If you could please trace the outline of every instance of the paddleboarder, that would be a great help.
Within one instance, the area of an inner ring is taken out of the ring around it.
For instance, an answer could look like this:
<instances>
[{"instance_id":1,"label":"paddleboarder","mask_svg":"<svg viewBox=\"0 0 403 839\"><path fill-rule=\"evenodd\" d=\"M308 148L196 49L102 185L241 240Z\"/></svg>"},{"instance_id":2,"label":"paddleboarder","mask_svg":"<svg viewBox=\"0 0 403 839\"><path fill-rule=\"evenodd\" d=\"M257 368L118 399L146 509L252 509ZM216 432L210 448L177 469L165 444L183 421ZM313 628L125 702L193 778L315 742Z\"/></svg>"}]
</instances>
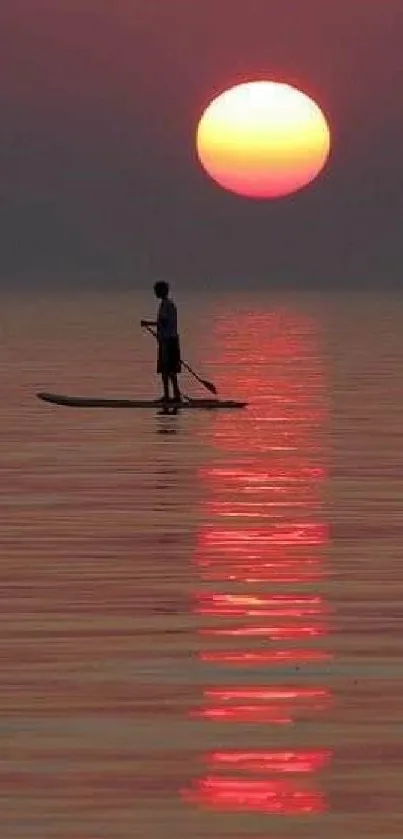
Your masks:
<instances>
[{"instance_id":1,"label":"paddleboarder","mask_svg":"<svg viewBox=\"0 0 403 839\"><path fill-rule=\"evenodd\" d=\"M178 380L178 375L181 371L180 340L179 341L177 310L175 303L169 295L170 290L168 282L158 280L154 285L154 294L160 302L156 321L141 320L141 327L156 328L158 344L157 373L161 375L163 387L163 395L160 403L173 402L177 403L182 401ZM172 388L172 399L170 395L170 384Z\"/></svg>"}]
</instances>

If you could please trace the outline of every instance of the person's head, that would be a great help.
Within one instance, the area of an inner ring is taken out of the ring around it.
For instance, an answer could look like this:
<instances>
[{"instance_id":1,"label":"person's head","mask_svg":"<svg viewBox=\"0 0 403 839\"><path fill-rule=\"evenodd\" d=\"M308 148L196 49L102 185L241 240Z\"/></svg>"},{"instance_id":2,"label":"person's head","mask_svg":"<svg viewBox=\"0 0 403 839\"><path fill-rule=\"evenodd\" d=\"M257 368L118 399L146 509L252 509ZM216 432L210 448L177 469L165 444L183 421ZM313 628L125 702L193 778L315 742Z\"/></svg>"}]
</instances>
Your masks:
<instances>
[{"instance_id":1,"label":"person's head","mask_svg":"<svg viewBox=\"0 0 403 839\"><path fill-rule=\"evenodd\" d=\"M168 297L169 291L169 284L164 281L157 281L154 285L154 290L155 296L159 299L164 299Z\"/></svg>"}]
</instances>

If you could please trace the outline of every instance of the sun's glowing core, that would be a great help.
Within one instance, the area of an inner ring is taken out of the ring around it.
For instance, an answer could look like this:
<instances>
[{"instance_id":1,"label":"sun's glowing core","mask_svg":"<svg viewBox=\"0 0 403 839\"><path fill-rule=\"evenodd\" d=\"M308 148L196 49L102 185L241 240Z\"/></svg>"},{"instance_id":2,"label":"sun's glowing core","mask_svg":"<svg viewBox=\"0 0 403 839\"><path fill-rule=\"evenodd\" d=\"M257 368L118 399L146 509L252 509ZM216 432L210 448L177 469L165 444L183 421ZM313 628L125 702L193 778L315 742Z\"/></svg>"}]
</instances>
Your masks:
<instances>
[{"instance_id":1,"label":"sun's glowing core","mask_svg":"<svg viewBox=\"0 0 403 839\"><path fill-rule=\"evenodd\" d=\"M305 94L290 85L267 81L256 81L239 85L228 90L212 101L203 114L197 129L197 151L200 162L212 179L225 189L238 194L255 198L274 198L287 195L297 191L313 181L326 164L330 150L330 130L324 115L316 103Z\"/></svg>"}]
</instances>

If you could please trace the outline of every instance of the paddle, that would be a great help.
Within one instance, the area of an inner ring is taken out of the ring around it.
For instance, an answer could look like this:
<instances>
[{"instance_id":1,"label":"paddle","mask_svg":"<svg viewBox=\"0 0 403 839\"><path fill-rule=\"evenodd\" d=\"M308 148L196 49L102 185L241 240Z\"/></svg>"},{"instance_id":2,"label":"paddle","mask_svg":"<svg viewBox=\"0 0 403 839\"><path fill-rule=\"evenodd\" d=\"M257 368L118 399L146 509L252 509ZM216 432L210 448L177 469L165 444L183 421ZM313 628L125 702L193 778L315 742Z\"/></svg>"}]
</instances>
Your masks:
<instances>
[{"instance_id":1,"label":"paddle","mask_svg":"<svg viewBox=\"0 0 403 839\"><path fill-rule=\"evenodd\" d=\"M217 388L213 383L198 376L192 368L185 362L181 359L182 366L186 368L191 375L205 388L212 394L217 395ZM157 339L157 335L153 329L146 324L142 324L153 336L153 337Z\"/></svg>"}]
</instances>

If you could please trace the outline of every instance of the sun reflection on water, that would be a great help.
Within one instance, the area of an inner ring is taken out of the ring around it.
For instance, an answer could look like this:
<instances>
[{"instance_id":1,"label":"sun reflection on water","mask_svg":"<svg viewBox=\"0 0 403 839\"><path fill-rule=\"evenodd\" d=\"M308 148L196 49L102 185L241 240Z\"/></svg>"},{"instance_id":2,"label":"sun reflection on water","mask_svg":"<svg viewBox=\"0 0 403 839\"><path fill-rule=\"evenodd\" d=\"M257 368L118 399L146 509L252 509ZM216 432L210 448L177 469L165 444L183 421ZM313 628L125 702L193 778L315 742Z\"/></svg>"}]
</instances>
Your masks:
<instances>
[{"instance_id":1,"label":"sun reflection on water","mask_svg":"<svg viewBox=\"0 0 403 839\"><path fill-rule=\"evenodd\" d=\"M186 800L210 809L288 815L321 813L329 807L318 777L332 759L331 752L308 743L304 746L267 748L271 727L280 732L298 724L301 719L315 720L329 708L332 698L328 690L320 686L320 670L332 657L330 646L330 611L321 587L326 577L325 550L330 538L323 514L323 496L326 474L323 440L326 402L316 323L299 313L282 310L264 314L249 312L215 320L215 333L222 391L245 397L251 404L248 412L214 417L212 428L213 463L198 473L204 490L204 517L207 523L200 528L194 558L201 586L194 593L194 612L199 622L200 664L216 674L216 683L205 687L201 706L191 713L208 723L234 726L234 747L209 751L203 756L204 772L183 793ZM239 737L248 737L250 723L261 727L259 739L262 748L239 748ZM217 729L218 742L223 728Z\"/></svg>"}]
</instances>

